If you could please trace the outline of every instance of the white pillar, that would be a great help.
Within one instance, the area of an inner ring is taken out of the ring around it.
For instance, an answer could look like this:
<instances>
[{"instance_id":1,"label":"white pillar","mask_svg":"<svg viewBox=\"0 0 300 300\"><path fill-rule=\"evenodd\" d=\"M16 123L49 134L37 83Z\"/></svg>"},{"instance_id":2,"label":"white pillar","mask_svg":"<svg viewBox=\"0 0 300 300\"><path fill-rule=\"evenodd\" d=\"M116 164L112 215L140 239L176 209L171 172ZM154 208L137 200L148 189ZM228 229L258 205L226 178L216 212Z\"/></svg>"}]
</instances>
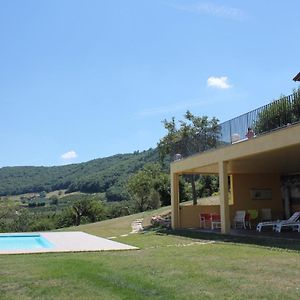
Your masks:
<instances>
[{"instance_id":1,"label":"white pillar","mask_svg":"<svg viewBox=\"0 0 300 300\"><path fill-rule=\"evenodd\" d=\"M175 173L171 173L171 207L172 213L171 217L172 223L172 229L180 228L179 201L179 175Z\"/></svg>"},{"instance_id":2,"label":"white pillar","mask_svg":"<svg viewBox=\"0 0 300 300\"><path fill-rule=\"evenodd\" d=\"M230 218L229 211L228 190L228 178L227 167L228 163L224 161L220 161L218 165L219 165L219 179L220 199L220 204L221 224L221 232L225 234L230 232Z\"/></svg>"}]
</instances>

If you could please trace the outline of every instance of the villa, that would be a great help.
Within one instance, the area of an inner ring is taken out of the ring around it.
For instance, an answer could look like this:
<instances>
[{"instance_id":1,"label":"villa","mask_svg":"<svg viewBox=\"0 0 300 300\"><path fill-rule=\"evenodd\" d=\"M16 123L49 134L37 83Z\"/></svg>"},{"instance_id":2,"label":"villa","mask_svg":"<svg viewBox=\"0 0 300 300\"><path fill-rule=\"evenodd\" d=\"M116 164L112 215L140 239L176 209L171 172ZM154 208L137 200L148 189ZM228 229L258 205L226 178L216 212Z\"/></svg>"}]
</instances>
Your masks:
<instances>
[{"instance_id":1,"label":"villa","mask_svg":"<svg viewBox=\"0 0 300 300\"><path fill-rule=\"evenodd\" d=\"M235 225L234 219L238 211L256 212L256 222L262 219L277 219L288 218L294 211L300 211L300 181L298 175L300 171L300 93L298 89L292 95L285 97L221 124L217 147L207 151L180 158L171 163L172 228L200 228L200 215L215 215L220 217L215 223L216 227L220 227L222 233L229 233L231 228ZM197 174L202 175L213 174L219 176L219 203L203 203L199 199L197 205L187 205L179 201L179 177L187 174ZM300 80L299 73L293 80Z\"/></svg>"}]
</instances>

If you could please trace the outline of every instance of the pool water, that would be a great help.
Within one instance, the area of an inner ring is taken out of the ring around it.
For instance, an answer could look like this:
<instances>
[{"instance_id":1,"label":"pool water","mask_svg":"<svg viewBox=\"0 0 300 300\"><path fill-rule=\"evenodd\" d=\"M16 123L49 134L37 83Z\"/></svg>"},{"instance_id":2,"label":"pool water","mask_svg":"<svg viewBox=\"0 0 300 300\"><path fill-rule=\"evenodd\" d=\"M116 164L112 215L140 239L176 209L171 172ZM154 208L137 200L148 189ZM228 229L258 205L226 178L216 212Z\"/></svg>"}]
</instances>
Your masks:
<instances>
[{"instance_id":1,"label":"pool water","mask_svg":"<svg viewBox=\"0 0 300 300\"><path fill-rule=\"evenodd\" d=\"M42 236L38 234L33 234L27 235L29 234L24 235L20 234L0 234L0 251L7 250L25 250L44 249L48 249L54 247L52 246L55 246Z\"/></svg>"}]
</instances>

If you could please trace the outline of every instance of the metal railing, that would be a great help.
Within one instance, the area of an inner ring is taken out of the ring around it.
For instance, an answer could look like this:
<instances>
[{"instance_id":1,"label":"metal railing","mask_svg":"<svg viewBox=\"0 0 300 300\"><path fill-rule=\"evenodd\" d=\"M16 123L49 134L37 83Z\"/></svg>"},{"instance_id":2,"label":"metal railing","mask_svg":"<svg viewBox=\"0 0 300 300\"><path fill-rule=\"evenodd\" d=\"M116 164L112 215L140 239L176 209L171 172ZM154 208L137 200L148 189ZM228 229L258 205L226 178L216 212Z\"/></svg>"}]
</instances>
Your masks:
<instances>
[{"instance_id":1,"label":"metal railing","mask_svg":"<svg viewBox=\"0 0 300 300\"><path fill-rule=\"evenodd\" d=\"M211 149L219 148L246 140L251 137L255 137L300 122L300 87L292 94L288 96L283 96L279 99L242 115L227 121L220 124L214 129L196 137L197 141L191 137L187 137L185 144L187 149L183 150L182 148L177 150L179 154L174 154L174 160L178 160L185 157Z\"/></svg>"},{"instance_id":2,"label":"metal railing","mask_svg":"<svg viewBox=\"0 0 300 300\"><path fill-rule=\"evenodd\" d=\"M250 129L253 133L256 136L282 128L289 125L294 124L300 121L300 88L292 94L288 96L284 96L279 99L261 107L230 120L220 124L220 134L219 134L217 146L231 144L248 138L247 137L248 129Z\"/></svg>"}]
</instances>

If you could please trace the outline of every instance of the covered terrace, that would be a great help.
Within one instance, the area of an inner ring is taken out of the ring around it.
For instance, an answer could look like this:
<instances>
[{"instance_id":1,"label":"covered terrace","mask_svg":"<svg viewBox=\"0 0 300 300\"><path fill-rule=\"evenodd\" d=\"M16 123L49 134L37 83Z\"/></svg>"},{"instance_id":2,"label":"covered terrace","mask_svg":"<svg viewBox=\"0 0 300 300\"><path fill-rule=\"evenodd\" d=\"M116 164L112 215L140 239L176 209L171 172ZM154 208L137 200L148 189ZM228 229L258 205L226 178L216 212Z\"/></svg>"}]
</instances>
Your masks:
<instances>
[{"instance_id":1,"label":"covered terrace","mask_svg":"<svg viewBox=\"0 0 300 300\"><path fill-rule=\"evenodd\" d=\"M234 215L237 210L257 210L268 208L272 210L272 219L280 219L285 217L294 211L300 210L300 205L292 205L288 201L288 197L283 197L280 180L281 176L300 173L300 124L296 122L293 124L287 123L287 124L269 132L258 135L248 139L232 142L228 145L201 153L195 154L186 158L175 161L171 164L171 188L172 210L172 229L185 228L195 228L199 227L199 213L219 213L221 218L221 233L229 233L233 222ZM220 203L216 205L200 205L184 205L180 203L179 194L179 177L185 174L214 174L219 176L219 195ZM267 191L269 196L265 198L253 198L254 191Z\"/></svg>"}]
</instances>

